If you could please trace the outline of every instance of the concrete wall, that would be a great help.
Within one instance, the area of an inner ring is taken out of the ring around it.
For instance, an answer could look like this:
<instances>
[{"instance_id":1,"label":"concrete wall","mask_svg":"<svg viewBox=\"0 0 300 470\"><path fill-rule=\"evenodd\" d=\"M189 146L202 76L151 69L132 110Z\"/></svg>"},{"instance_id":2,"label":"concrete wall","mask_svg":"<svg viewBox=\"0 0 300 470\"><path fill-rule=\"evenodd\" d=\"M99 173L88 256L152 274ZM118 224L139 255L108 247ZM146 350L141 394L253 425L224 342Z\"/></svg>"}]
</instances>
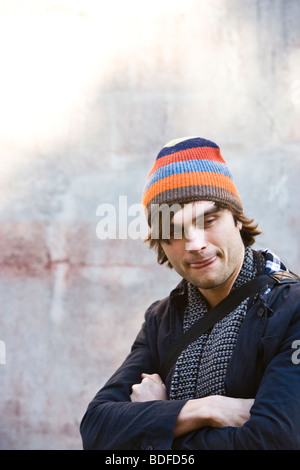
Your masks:
<instances>
[{"instance_id":1,"label":"concrete wall","mask_svg":"<svg viewBox=\"0 0 300 470\"><path fill-rule=\"evenodd\" d=\"M0 159L0 339L1 343L0 386L0 449L81 449L79 423L88 403L125 356L142 323L145 309L153 301L166 295L179 279L176 274L156 265L155 256L140 239L100 240L96 237L97 207L103 203L118 204L119 196L128 196L128 205L140 202L144 181L158 151L168 140L187 135L199 135L216 141L233 172L248 215L257 219L263 232L258 247L271 247L294 270L300 272L299 234L300 104L300 2L296 0L216 0L208 2L203 0L127 0L43 0L0 0Z\"/></svg>"}]
</instances>

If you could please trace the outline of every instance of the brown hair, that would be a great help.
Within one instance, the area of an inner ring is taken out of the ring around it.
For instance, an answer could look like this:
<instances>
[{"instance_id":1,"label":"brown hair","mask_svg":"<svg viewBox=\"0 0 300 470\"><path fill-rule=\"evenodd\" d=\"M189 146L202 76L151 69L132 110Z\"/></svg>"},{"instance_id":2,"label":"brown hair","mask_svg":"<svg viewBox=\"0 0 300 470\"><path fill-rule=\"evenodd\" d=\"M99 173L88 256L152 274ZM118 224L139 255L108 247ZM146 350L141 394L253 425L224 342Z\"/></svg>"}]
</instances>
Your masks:
<instances>
[{"instance_id":1,"label":"brown hair","mask_svg":"<svg viewBox=\"0 0 300 470\"><path fill-rule=\"evenodd\" d=\"M258 229L258 224L254 223L254 219L250 219L246 217L243 213L237 211L233 208L224 204L216 203L216 204L220 209L229 210L232 214L236 226L238 222L242 222L242 227L240 232L241 236L243 242L245 247L253 245L255 242L255 237L262 233ZM161 227L160 230L160 236L157 238L151 238L152 232L151 227L148 236L144 241L149 243L149 248L154 249L157 253L157 259L158 263L162 265L165 263L168 268L172 269L173 267L169 261L162 247L161 242L163 241L161 235Z\"/></svg>"}]
</instances>

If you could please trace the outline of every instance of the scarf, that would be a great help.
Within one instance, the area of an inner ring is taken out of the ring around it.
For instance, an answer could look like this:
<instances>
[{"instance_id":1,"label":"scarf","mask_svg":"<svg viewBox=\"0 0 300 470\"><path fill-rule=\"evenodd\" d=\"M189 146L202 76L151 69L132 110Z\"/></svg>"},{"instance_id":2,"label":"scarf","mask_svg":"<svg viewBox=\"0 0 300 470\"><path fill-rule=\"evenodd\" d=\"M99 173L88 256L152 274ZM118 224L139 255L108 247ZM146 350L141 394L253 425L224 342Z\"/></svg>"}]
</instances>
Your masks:
<instances>
[{"instance_id":1,"label":"scarf","mask_svg":"<svg viewBox=\"0 0 300 470\"><path fill-rule=\"evenodd\" d=\"M236 343L240 328L247 312L249 299L248 297L233 311L213 326L211 330L203 334L186 348L178 357L172 379L170 391L170 399L188 399L199 398L215 394L222 395L226 393L224 384L226 371ZM244 261L239 274L232 288L234 290L259 275L280 270L286 270L286 268L276 255L269 250L261 250L256 252L256 257L251 247L246 247ZM199 318L208 313L207 305L204 298L197 287L188 282L188 301L183 320L183 332L187 331Z\"/></svg>"}]
</instances>

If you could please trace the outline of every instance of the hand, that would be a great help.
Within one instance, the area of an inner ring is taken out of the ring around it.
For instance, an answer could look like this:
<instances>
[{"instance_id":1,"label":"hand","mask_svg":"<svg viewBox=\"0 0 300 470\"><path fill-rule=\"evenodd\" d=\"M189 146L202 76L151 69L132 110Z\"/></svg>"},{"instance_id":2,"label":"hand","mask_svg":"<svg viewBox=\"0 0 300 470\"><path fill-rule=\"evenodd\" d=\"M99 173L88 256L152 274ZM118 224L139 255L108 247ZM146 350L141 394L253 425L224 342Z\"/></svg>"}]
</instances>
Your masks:
<instances>
[{"instance_id":1,"label":"hand","mask_svg":"<svg viewBox=\"0 0 300 470\"><path fill-rule=\"evenodd\" d=\"M226 426L241 427L244 423L250 419L250 409L254 403L254 399L248 399L234 398L223 396L214 395L216 396L206 397L212 399L211 408L211 426L221 428Z\"/></svg>"},{"instance_id":2,"label":"hand","mask_svg":"<svg viewBox=\"0 0 300 470\"><path fill-rule=\"evenodd\" d=\"M138 384L134 384L132 387L132 392L130 396L132 402L142 402L156 400L168 400L167 395L166 388L162 380L158 374L148 374L144 373L141 375L142 381Z\"/></svg>"},{"instance_id":3,"label":"hand","mask_svg":"<svg viewBox=\"0 0 300 470\"><path fill-rule=\"evenodd\" d=\"M180 412L177 419L174 430L174 437L178 437L189 432L208 426L213 427L222 428L227 426L240 427L247 421L250 419L250 409L254 403L254 399L246 399L234 398L223 396L215 395L202 398L188 400L183 407Z\"/></svg>"}]
</instances>

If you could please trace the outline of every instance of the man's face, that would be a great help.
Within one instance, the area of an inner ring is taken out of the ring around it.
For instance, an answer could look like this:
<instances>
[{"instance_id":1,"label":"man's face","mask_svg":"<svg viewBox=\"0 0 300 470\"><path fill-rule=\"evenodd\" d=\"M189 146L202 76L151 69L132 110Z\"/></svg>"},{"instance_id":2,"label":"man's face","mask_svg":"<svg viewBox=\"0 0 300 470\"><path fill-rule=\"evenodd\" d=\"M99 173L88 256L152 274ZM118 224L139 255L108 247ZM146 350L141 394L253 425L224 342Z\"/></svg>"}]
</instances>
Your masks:
<instances>
[{"instance_id":1,"label":"man's face","mask_svg":"<svg viewBox=\"0 0 300 470\"><path fill-rule=\"evenodd\" d=\"M221 209L211 201L200 201L193 203L187 204L175 214L171 221L171 236L169 241L162 241L162 247L174 269L185 279L201 289L211 289L226 284L235 279L241 267L244 256L244 245L240 234L241 222L235 223L232 213L225 209ZM178 239L180 230L183 235Z\"/></svg>"}]
</instances>

